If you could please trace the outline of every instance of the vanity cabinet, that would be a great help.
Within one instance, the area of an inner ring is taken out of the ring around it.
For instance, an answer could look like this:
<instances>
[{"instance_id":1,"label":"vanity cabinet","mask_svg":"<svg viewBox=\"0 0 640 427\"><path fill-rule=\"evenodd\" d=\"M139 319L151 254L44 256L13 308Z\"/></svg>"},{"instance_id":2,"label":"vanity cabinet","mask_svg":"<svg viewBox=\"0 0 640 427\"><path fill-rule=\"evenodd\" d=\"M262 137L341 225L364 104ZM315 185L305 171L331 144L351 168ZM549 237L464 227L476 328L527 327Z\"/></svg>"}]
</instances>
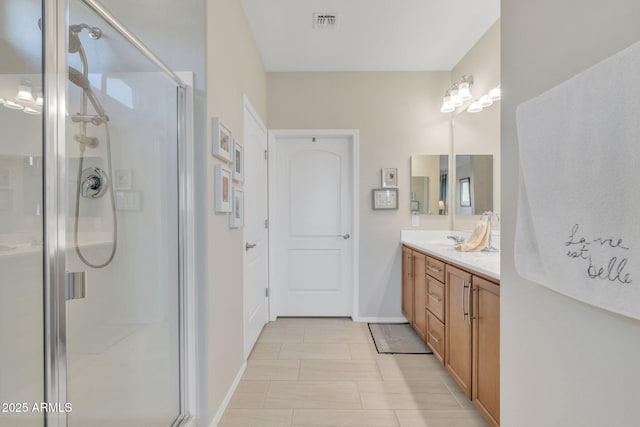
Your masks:
<instances>
[{"instance_id":1,"label":"vanity cabinet","mask_svg":"<svg viewBox=\"0 0 640 427\"><path fill-rule=\"evenodd\" d=\"M425 335L425 340L437 359L444 364L445 358L445 287L444 283L445 275L445 265L442 261L426 255L426 306L427 321Z\"/></svg>"},{"instance_id":2,"label":"vanity cabinet","mask_svg":"<svg viewBox=\"0 0 640 427\"><path fill-rule=\"evenodd\" d=\"M402 252L402 313L408 321L409 323L413 324L413 295L414 291L413 286L413 251L409 248L403 245Z\"/></svg>"},{"instance_id":3,"label":"vanity cabinet","mask_svg":"<svg viewBox=\"0 0 640 427\"><path fill-rule=\"evenodd\" d=\"M472 399L475 405L490 423L494 426L498 426L500 417L500 342L499 338L500 330L499 324L500 320L500 288L497 284L476 276L473 276L473 358Z\"/></svg>"},{"instance_id":4,"label":"vanity cabinet","mask_svg":"<svg viewBox=\"0 0 640 427\"><path fill-rule=\"evenodd\" d=\"M445 366L467 396L471 399L472 351L472 322L470 314L470 309L472 274L447 264L446 269L446 289L448 305L446 313L446 353Z\"/></svg>"},{"instance_id":5,"label":"vanity cabinet","mask_svg":"<svg viewBox=\"0 0 640 427\"><path fill-rule=\"evenodd\" d=\"M423 340L425 340L427 318L426 301L427 294L426 281L426 264L427 256L419 252L413 251L412 255L413 257L413 327Z\"/></svg>"},{"instance_id":6,"label":"vanity cabinet","mask_svg":"<svg viewBox=\"0 0 640 427\"><path fill-rule=\"evenodd\" d=\"M403 271L402 288L402 313L424 341L426 330L426 275L425 271L426 267L426 255L403 246L403 258L402 267Z\"/></svg>"},{"instance_id":7,"label":"vanity cabinet","mask_svg":"<svg viewBox=\"0 0 640 427\"><path fill-rule=\"evenodd\" d=\"M403 245L402 312L418 333L432 350L435 357L442 362L447 370L488 422L495 427L499 426L500 408L499 336L500 288L499 283L475 272L467 270Z\"/></svg>"},{"instance_id":8,"label":"vanity cabinet","mask_svg":"<svg viewBox=\"0 0 640 427\"><path fill-rule=\"evenodd\" d=\"M492 426L499 426L500 375L499 370L499 315L500 311L499 292L499 285L462 269L447 264L446 269L447 310L446 323L446 352L445 366L465 393Z\"/></svg>"}]
</instances>

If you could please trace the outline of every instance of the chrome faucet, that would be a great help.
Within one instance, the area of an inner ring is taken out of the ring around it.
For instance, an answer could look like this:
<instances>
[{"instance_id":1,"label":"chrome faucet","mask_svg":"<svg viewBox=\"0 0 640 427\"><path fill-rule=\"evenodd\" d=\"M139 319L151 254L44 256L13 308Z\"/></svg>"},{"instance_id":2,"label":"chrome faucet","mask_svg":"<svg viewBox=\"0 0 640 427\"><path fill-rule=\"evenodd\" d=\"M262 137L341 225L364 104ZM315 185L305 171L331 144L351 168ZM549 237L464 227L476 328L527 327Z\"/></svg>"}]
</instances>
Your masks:
<instances>
[{"instance_id":1,"label":"chrome faucet","mask_svg":"<svg viewBox=\"0 0 640 427\"><path fill-rule=\"evenodd\" d=\"M465 240L465 238L461 236L457 235L450 235L445 237L448 239L453 239L456 244L460 244L464 242Z\"/></svg>"},{"instance_id":2,"label":"chrome faucet","mask_svg":"<svg viewBox=\"0 0 640 427\"><path fill-rule=\"evenodd\" d=\"M482 250L488 252L496 252L500 250L492 245L492 223L495 217L497 223L501 222L500 221L500 216L496 213L491 211L487 211L482 214L481 219L482 220L486 221L488 228L489 237L487 246Z\"/></svg>"}]
</instances>

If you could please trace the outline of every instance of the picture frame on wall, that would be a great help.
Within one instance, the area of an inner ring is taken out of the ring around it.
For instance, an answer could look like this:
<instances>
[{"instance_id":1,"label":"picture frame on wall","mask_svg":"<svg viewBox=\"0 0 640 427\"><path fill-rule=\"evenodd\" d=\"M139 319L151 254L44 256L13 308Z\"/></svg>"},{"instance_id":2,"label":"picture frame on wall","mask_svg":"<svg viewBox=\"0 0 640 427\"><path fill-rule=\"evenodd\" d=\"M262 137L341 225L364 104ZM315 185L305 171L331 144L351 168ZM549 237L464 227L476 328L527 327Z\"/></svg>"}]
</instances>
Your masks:
<instances>
[{"instance_id":1,"label":"picture frame on wall","mask_svg":"<svg viewBox=\"0 0 640 427\"><path fill-rule=\"evenodd\" d=\"M214 166L214 206L215 212L226 213L231 212L232 208L232 188L231 184L232 178L232 171L220 164Z\"/></svg>"},{"instance_id":2,"label":"picture frame on wall","mask_svg":"<svg viewBox=\"0 0 640 427\"><path fill-rule=\"evenodd\" d=\"M232 208L231 212L229 216L229 224L230 228L241 228L244 224L244 191L234 186L233 191Z\"/></svg>"},{"instance_id":3,"label":"picture frame on wall","mask_svg":"<svg viewBox=\"0 0 640 427\"><path fill-rule=\"evenodd\" d=\"M398 188L398 168L382 168L381 172L382 180L381 184L382 188Z\"/></svg>"},{"instance_id":4,"label":"picture frame on wall","mask_svg":"<svg viewBox=\"0 0 640 427\"><path fill-rule=\"evenodd\" d=\"M233 138L232 133L221 121L218 117L213 117L212 120L212 155L227 162L232 162L233 158Z\"/></svg>"},{"instance_id":5,"label":"picture frame on wall","mask_svg":"<svg viewBox=\"0 0 640 427\"><path fill-rule=\"evenodd\" d=\"M372 190L372 206L374 210L391 210L398 209L398 188L382 188Z\"/></svg>"},{"instance_id":6,"label":"picture frame on wall","mask_svg":"<svg viewBox=\"0 0 640 427\"><path fill-rule=\"evenodd\" d=\"M239 142L234 140L233 170L233 181L240 182L244 182L244 153L243 146Z\"/></svg>"}]
</instances>

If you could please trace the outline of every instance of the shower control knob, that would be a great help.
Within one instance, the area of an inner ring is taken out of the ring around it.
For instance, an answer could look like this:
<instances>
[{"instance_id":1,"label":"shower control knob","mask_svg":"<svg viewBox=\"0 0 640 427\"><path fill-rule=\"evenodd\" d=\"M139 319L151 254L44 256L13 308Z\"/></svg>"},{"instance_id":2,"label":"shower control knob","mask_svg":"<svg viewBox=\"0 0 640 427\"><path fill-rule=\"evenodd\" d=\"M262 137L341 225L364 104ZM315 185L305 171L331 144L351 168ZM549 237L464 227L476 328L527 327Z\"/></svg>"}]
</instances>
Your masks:
<instances>
[{"instance_id":1,"label":"shower control knob","mask_svg":"<svg viewBox=\"0 0 640 427\"><path fill-rule=\"evenodd\" d=\"M87 167L82 172L80 182L80 194L86 198L97 198L101 197L106 193L108 186L108 176L103 169L96 167Z\"/></svg>"}]
</instances>

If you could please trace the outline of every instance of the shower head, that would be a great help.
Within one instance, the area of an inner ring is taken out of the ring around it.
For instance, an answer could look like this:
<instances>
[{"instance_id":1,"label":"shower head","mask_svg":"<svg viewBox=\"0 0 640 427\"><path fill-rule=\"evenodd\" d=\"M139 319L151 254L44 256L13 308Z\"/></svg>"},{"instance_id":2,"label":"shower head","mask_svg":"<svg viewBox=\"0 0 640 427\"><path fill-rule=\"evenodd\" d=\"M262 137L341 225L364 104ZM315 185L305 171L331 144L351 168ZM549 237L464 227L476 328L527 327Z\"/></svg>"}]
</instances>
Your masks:
<instances>
[{"instance_id":1,"label":"shower head","mask_svg":"<svg viewBox=\"0 0 640 427\"><path fill-rule=\"evenodd\" d=\"M73 67L69 67L69 80L84 91L95 110L98 115L104 118L107 118L105 112L91 88L90 83L87 77L80 71Z\"/></svg>"},{"instance_id":2,"label":"shower head","mask_svg":"<svg viewBox=\"0 0 640 427\"><path fill-rule=\"evenodd\" d=\"M69 26L69 53L75 53L79 51L82 46L79 38L79 34L83 29L87 29L89 32L89 37L95 40L101 38L102 34L102 30L97 27L91 27L86 24L78 24Z\"/></svg>"},{"instance_id":3,"label":"shower head","mask_svg":"<svg viewBox=\"0 0 640 427\"><path fill-rule=\"evenodd\" d=\"M75 68L70 66L69 69L69 80L77 86L85 90L90 90L90 83L87 77L80 71Z\"/></svg>"}]
</instances>

